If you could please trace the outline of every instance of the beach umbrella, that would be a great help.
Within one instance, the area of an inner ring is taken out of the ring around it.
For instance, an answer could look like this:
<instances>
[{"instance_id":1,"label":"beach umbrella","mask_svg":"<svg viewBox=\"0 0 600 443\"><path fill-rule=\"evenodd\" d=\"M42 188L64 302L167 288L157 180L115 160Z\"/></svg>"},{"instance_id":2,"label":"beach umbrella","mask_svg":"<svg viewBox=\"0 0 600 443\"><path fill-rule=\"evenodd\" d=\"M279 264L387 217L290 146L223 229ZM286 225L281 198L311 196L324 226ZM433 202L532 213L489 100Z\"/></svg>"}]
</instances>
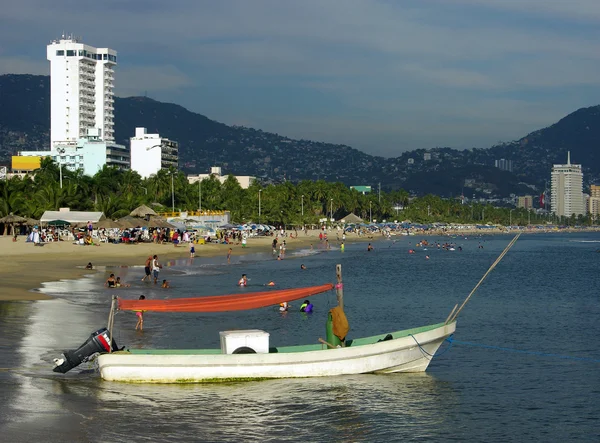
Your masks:
<instances>
[{"instance_id":1,"label":"beach umbrella","mask_svg":"<svg viewBox=\"0 0 600 443\"><path fill-rule=\"evenodd\" d=\"M146 227L148 226L148 221L142 218L139 218L130 216L126 216L117 220L118 224L122 226L121 227L125 228Z\"/></svg>"},{"instance_id":2,"label":"beach umbrella","mask_svg":"<svg viewBox=\"0 0 600 443\"><path fill-rule=\"evenodd\" d=\"M11 213L11 214L8 215L4 217L0 218L0 223L1 223L5 224L5 228L4 233L7 234L7 229L6 229L8 225L11 225L13 234L14 232L14 224L19 223L24 223L28 220L27 219L23 217L15 215Z\"/></svg>"},{"instance_id":3,"label":"beach umbrella","mask_svg":"<svg viewBox=\"0 0 600 443\"><path fill-rule=\"evenodd\" d=\"M102 229L120 228L121 227L118 222L114 221L110 219L105 219L96 223L96 227Z\"/></svg>"},{"instance_id":4,"label":"beach umbrella","mask_svg":"<svg viewBox=\"0 0 600 443\"><path fill-rule=\"evenodd\" d=\"M147 226L158 228L175 228L176 226L168 222L165 218L157 216L153 216L152 218L151 216Z\"/></svg>"},{"instance_id":5,"label":"beach umbrella","mask_svg":"<svg viewBox=\"0 0 600 443\"><path fill-rule=\"evenodd\" d=\"M143 218L147 216L156 216L157 214L154 210L149 207L145 205L141 205L135 209L130 213L130 216Z\"/></svg>"}]
</instances>

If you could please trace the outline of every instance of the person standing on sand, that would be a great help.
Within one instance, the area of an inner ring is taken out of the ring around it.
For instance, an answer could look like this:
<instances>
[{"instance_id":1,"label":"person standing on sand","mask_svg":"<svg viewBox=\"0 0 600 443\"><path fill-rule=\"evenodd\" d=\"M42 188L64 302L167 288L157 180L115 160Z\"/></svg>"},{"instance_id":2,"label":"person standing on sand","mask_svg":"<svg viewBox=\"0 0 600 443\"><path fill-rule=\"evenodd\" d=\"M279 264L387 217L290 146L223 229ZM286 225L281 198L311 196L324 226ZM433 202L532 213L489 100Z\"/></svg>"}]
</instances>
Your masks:
<instances>
[{"instance_id":1,"label":"person standing on sand","mask_svg":"<svg viewBox=\"0 0 600 443\"><path fill-rule=\"evenodd\" d=\"M144 268L145 272L145 276L141 279L142 282L146 280L147 277L150 281L151 279L151 272L152 260L153 260L152 256L148 256L148 257L145 262Z\"/></svg>"},{"instance_id":2,"label":"person standing on sand","mask_svg":"<svg viewBox=\"0 0 600 443\"><path fill-rule=\"evenodd\" d=\"M163 266L159 263L157 255L153 255L152 265L152 269L154 280L154 284L157 284L158 277L160 270Z\"/></svg>"},{"instance_id":3,"label":"person standing on sand","mask_svg":"<svg viewBox=\"0 0 600 443\"><path fill-rule=\"evenodd\" d=\"M232 248L229 248L227 255L227 263L230 264L230 261L232 252Z\"/></svg>"}]
</instances>

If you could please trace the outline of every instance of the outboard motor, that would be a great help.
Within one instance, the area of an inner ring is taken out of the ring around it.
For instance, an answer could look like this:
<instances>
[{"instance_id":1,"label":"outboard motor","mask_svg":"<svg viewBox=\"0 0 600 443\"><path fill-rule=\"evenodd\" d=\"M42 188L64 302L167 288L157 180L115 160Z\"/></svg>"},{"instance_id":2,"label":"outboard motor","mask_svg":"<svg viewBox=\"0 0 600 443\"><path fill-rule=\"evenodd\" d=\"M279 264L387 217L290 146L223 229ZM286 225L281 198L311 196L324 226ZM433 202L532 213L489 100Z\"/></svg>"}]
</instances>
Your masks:
<instances>
[{"instance_id":1,"label":"outboard motor","mask_svg":"<svg viewBox=\"0 0 600 443\"><path fill-rule=\"evenodd\" d=\"M110 339L108 328L102 328L92 333L85 343L84 343L76 350L63 351L61 358L55 358L54 360L55 366L52 371L56 372L65 373L89 359L93 355L97 353L102 353L119 350L114 339L112 341L112 346L109 345Z\"/></svg>"}]
</instances>

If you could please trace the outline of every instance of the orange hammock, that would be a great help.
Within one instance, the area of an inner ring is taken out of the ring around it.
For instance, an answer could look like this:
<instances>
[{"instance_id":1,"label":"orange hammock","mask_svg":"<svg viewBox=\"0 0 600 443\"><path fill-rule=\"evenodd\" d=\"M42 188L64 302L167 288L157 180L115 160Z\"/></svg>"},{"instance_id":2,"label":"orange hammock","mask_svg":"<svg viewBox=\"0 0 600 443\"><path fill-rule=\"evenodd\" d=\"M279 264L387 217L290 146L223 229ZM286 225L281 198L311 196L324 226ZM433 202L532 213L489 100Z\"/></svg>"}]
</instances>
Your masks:
<instances>
[{"instance_id":1,"label":"orange hammock","mask_svg":"<svg viewBox=\"0 0 600 443\"><path fill-rule=\"evenodd\" d=\"M330 283L324 285L300 288L239 294L160 300L127 300L118 298L118 309L132 311L179 312L222 312L254 309L305 298L314 295L331 290L334 286Z\"/></svg>"}]
</instances>

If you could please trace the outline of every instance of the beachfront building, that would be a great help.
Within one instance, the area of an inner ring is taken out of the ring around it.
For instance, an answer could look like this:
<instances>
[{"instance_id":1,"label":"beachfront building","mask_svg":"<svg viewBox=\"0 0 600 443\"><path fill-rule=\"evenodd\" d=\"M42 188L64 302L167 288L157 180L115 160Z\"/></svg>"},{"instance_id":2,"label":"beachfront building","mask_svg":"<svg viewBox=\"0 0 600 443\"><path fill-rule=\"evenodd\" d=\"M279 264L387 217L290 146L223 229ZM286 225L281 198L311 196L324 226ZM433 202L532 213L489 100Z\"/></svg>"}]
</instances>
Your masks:
<instances>
[{"instance_id":1,"label":"beachfront building","mask_svg":"<svg viewBox=\"0 0 600 443\"><path fill-rule=\"evenodd\" d=\"M102 140L99 136L98 128L88 129L86 136L79 139L75 142L62 143L54 145L50 151L24 151L20 152L18 157L13 157L13 170L15 165L31 164L31 167L38 165L32 169L37 169L42 157L50 157L58 164L60 168L65 168L71 171L82 170L84 175L93 176L104 167L104 165L116 167L124 170L129 169L130 165L129 151L125 146ZM37 161L33 160L20 159L19 157L39 157Z\"/></svg>"},{"instance_id":2,"label":"beachfront building","mask_svg":"<svg viewBox=\"0 0 600 443\"><path fill-rule=\"evenodd\" d=\"M351 190L355 190L363 194L363 195L368 194L372 192L372 187L370 186L358 185L360 186L350 186L350 187Z\"/></svg>"},{"instance_id":3,"label":"beachfront building","mask_svg":"<svg viewBox=\"0 0 600 443\"><path fill-rule=\"evenodd\" d=\"M146 128L138 127L135 130L135 136L130 138L131 164L131 169L139 173L143 179L155 174L161 169L178 168L178 142L162 137L158 134L149 134Z\"/></svg>"},{"instance_id":4,"label":"beachfront building","mask_svg":"<svg viewBox=\"0 0 600 443\"><path fill-rule=\"evenodd\" d=\"M76 143L78 139L86 135L88 129L98 128L100 137L109 142L114 141L114 125L113 121L114 97L113 91L114 83L114 68L117 62L117 52L108 48L96 48L82 43L79 38L63 35L59 39L53 40L47 47L47 58L50 63L51 109L51 147L60 144Z\"/></svg>"},{"instance_id":5,"label":"beachfront building","mask_svg":"<svg viewBox=\"0 0 600 443\"><path fill-rule=\"evenodd\" d=\"M215 167L211 167L210 174L187 175L189 184L193 184L208 178L212 176L219 180L222 184L225 182L228 176L223 176L221 167ZM250 176L233 176L238 182L243 189L249 188L256 179L256 177Z\"/></svg>"},{"instance_id":6,"label":"beachfront building","mask_svg":"<svg viewBox=\"0 0 600 443\"><path fill-rule=\"evenodd\" d=\"M594 221L600 219L600 185L590 185L590 193L588 205L588 210Z\"/></svg>"},{"instance_id":7,"label":"beachfront building","mask_svg":"<svg viewBox=\"0 0 600 443\"><path fill-rule=\"evenodd\" d=\"M519 196L517 202L517 208L531 209L533 206L533 196L529 195L524 195L526 196Z\"/></svg>"},{"instance_id":8,"label":"beachfront building","mask_svg":"<svg viewBox=\"0 0 600 443\"><path fill-rule=\"evenodd\" d=\"M582 188L583 186L583 179L582 166L570 163L570 152L568 152L567 159L567 164L555 164L552 169L551 178L551 210L556 216L563 217L570 217L573 215L581 215L586 213Z\"/></svg>"}]
</instances>

